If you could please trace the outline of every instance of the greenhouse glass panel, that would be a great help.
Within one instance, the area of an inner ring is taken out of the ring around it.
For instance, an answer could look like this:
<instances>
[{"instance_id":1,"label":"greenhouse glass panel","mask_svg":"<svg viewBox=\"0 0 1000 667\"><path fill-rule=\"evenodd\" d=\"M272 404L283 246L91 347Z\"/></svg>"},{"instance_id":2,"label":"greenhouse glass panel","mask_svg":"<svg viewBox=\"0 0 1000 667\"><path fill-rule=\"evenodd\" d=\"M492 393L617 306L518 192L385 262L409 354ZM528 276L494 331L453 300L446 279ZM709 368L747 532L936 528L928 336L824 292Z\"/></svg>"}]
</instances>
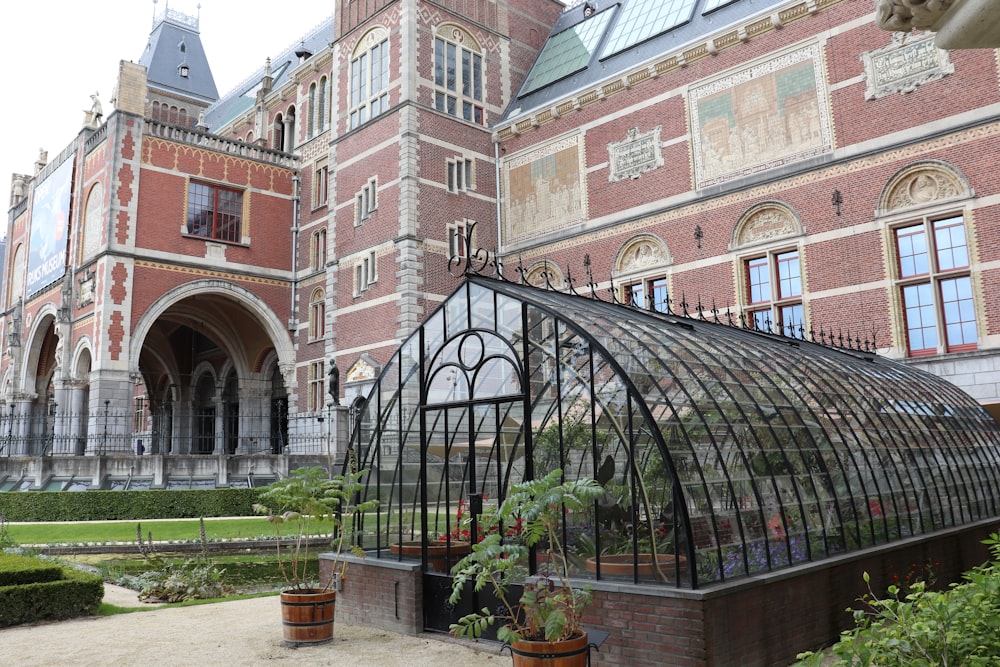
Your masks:
<instances>
[{"instance_id":1,"label":"greenhouse glass panel","mask_svg":"<svg viewBox=\"0 0 1000 667\"><path fill-rule=\"evenodd\" d=\"M361 410L354 434L359 466L369 471L367 495L383 502L364 530L377 557L401 557L392 549L403 541L460 551L479 538L477 515L491 503L501 502L511 484L560 468L568 479L593 477L605 491L592 508L566 516L564 530L575 576L633 585L705 587L991 518L1000 513L1000 428L973 399L939 378L868 352L835 348L691 318L636 309L548 289L470 276L403 345L386 367ZM545 560L541 549L529 568Z\"/></svg>"}]
</instances>

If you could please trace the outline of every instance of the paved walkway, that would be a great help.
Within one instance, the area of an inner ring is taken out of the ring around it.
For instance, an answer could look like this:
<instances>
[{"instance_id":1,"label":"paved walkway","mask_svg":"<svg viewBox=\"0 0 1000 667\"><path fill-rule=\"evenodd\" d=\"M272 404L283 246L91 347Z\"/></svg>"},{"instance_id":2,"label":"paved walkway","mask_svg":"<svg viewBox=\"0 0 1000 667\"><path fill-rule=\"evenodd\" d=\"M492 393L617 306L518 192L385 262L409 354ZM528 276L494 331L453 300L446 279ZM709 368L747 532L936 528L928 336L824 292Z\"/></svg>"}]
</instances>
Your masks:
<instances>
[{"instance_id":1,"label":"paved walkway","mask_svg":"<svg viewBox=\"0 0 1000 667\"><path fill-rule=\"evenodd\" d=\"M399 667L500 667L512 664L507 654L500 655L494 643L475 644L432 633L413 637L375 629L336 623L333 642L322 646L289 648L283 642L278 596L258 598L185 607L150 607L147 611L104 617L93 617L0 629L0 664L24 667L80 666L171 667L266 664L278 661L294 661L296 665ZM142 606L134 592L107 584L105 601L119 606Z\"/></svg>"}]
</instances>

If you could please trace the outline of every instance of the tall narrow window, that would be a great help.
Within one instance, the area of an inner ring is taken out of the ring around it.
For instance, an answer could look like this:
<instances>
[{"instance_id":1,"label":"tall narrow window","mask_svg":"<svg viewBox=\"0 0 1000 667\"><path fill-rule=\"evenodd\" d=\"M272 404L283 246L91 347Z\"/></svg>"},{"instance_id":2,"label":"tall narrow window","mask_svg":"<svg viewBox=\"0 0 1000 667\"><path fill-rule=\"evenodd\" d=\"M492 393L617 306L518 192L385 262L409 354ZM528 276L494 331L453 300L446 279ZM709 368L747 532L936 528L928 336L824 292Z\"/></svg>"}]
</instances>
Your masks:
<instances>
[{"instance_id":1,"label":"tall narrow window","mask_svg":"<svg viewBox=\"0 0 1000 667\"><path fill-rule=\"evenodd\" d=\"M318 131L325 131L327 127L327 118L328 114L327 107L327 79L324 75L320 80L318 93L319 97L318 102L318 112L317 116L318 122Z\"/></svg>"},{"instance_id":2,"label":"tall narrow window","mask_svg":"<svg viewBox=\"0 0 1000 667\"><path fill-rule=\"evenodd\" d=\"M354 297L360 296L372 286L377 280L377 273L376 256L374 251L371 251L355 265L354 288Z\"/></svg>"},{"instance_id":3,"label":"tall narrow window","mask_svg":"<svg viewBox=\"0 0 1000 667\"><path fill-rule=\"evenodd\" d=\"M325 362L321 360L310 363L308 373L308 386L307 409L311 411L319 411L323 409L325 402Z\"/></svg>"},{"instance_id":4,"label":"tall narrow window","mask_svg":"<svg viewBox=\"0 0 1000 667\"><path fill-rule=\"evenodd\" d=\"M368 219L377 208L377 180L373 177L355 196L355 226L361 225L364 221Z\"/></svg>"},{"instance_id":5,"label":"tall narrow window","mask_svg":"<svg viewBox=\"0 0 1000 667\"><path fill-rule=\"evenodd\" d=\"M313 209L326 205L328 200L329 176L329 165L325 162L315 164L313 176Z\"/></svg>"},{"instance_id":6,"label":"tall narrow window","mask_svg":"<svg viewBox=\"0 0 1000 667\"><path fill-rule=\"evenodd\" d=\"M313 233L311 243L311 267L318 270L323 268L326 264L327 252L327 237L326 228L323 228Z\"/></svg>"},{"instance_id":7,"label":"tall narrow window","mask_svg":"<svg viewBox=\"0 0 1000 667\"><path fill-rule=\"evenodd\" d=\"M307 126L307 136L311 138L315 135L316 131L317 111L316 105L317 97L317 87L314 82L310 87L309 92L309 104Z\"/></svg>"},{"instance_id":8,"label":"tall narrow window","mask_svg":"<svg viewBox=\"0 0 1000 667\"><path fill-rule=\"evenodd\" d=\"M464 258L468 257L468 247L471 243L468 237L469 225L469 221L458 221L448 225L448 241L449 259Z\"/></svg>"},{"instance_id":9,"label":"tall narrow window","mask_svg":"<svg viewBox=\"0 0 1000 667\"><path fill-rule=\"evenodd\" d=\"M309 336L310 340L321 340L325 335L325 293L323 289L319 288L312 293L310 300L309 321Z\"/></svg>"},{"instance_id":10,"label":"tall narrow window","mask_svg":"<svg viewBox=\"0 0 1000 667\"><path fill-rule=\"evenodd\" d=\"M926 221L893 229L897 258L897 284L903 308L908 349L910 356L925 356L939 353L975 350L978 344L978 332L969 266L970 262L963 215Z\"/></svg>"},{"instance_id":11,"label":"tall narrow window","mask_svg":"<svg viewBox=\"0 0 1000 667\"><path fill-rule=\"evenodd\" d=\"M364 37L355 52L350 64L350 128L354 128L387 111L389 107L388 85L389 81L389 62L388 33L383 29L376 29Z\"/></svg>"},{"instance_id":12,"label":"tall narrow window","mask_svg":"<svg viewBox=\"0 0 1000 667\"><path fill-rule=\"evenodd\" d=\"M446 35L436 37L434 43L434 63L435 109L480 125L486 124L483 102L483 60L480 49L473 38L463 30L452 25L440 31Z\"/></svg>"},{"instance_id":13,"label":"tall narrow window","mask_svg":"<svg viewBox=\"0 0 1000 667\"><path fill-rule=\"evenodd\" d=\"M792 337L804 337L805 330L799 250L786 250L744 260L744 274L746 286L746 305L744 311L746 325L754 329L777 333Z\"/></svg>"},{"instance_id":14,"label":"tall narrow window","mask_svg":"<svg viewBox=\"0 0 1000 667\"><path fill-rule=\"evenodd\" d=\"M225 187L192 181L189 185L186 234L231 242L240 242L242 237L242 224L243 192Z\"/></svg>"}]
</instances>

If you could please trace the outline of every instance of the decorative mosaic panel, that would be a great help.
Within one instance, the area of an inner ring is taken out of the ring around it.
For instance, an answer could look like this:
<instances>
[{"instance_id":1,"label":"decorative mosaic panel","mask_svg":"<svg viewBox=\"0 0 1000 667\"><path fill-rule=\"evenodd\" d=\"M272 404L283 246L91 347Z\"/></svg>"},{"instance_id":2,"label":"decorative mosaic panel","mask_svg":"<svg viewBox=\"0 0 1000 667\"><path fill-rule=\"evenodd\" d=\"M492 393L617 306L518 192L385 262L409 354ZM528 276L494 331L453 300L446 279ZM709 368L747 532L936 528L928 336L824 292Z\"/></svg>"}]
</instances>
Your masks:
<instances>
[{"instance_id":1,"label":"decorative mosaic panel","mask_svg":"<svg viewBox=\"0 0 1000 667\"><path fill-rule=\"evenodd\" d=\"M574 135L505 161L504 176L506 213L503 228L503 240L505 244L516 243L531 237L566 228L583 220L586 214L583 172L583 154L582 135Z\"/></svg>"},{"instance_id":2,"label":"decorative mosaic panel","mask_svg":"<svg viewBox=\"0 0 1000 667\"><path fill-rule=\"evenodd\" d=\"M915 38L902 33L893 33L892 44L876 50L862 53L861 58L865 70L866 90L865 96L869 101L895 93L906 93L914 91L918 86L954 73L954 68L947 51L939 49L934 45L935 34L931 33Z\"/></svg>"},{"instance_id":3,"label":"decorative mosaic panel","mask_svg":"<svg viewBox=\"0 0 1000 667\"><path fill-rule=\"evenodd\" d=\"M831 151L833 146L829 107L820 47L813 44L748 67L690 90L689 105L696 187L703 188L785 165Z\"/></svg>"}]
</instances>

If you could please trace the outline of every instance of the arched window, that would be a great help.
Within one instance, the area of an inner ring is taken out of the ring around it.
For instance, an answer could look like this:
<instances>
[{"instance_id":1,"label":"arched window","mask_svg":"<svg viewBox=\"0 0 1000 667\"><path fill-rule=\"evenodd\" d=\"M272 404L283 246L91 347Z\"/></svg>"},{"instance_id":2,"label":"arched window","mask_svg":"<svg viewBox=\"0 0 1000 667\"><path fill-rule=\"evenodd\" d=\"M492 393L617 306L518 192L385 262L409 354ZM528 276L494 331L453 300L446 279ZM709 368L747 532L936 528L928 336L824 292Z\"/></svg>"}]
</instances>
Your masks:
<instances>
[{"instance_id":1,"label":"arched window","mask_svg":"<svg viewBox=\"0 0 1000 667\"><path fill-rule=\"evenodd\" d=\"M327 79L325 76L320 79L319 88L318 111L318 131L325 131L327 127L327 118L328 114L327 107Z\"/></svg>"},{"instance_id":2,"label":"arched window","mask_svg":"<svg viewBox=\"0 0 1000 667\"><path fill-rule=\"evenodd\" d=\"M907 355L913 357L975 350L978 346L978 326L976 312L977 285L971 270L973 260L963 201L971 196L971 190L961 175L949 165L938 162L926 162L912 165L898 172L884 188L878 212L885 219L892 264L889 268L894 284L893 296L900 323L897 337L905 341Z\"/></svg>"},{"instance_id":3,"label":"arched window","mask_svg":"<svg viewBox=\"0 0 1000 667\"><path fill-rule=\"evenodd\" d=\"M486 124L483 103L484 98L483 61L481 49L475 39L467 32L458 26L448 25L439 27L434 42L434 63L435 109L480 125Z\"/></svg>"},{"instance_id":4,"label":"arched window","mask_svg":"<svg viewBox=\"0 0 1000 667\"><path fill-rule=\"evenodd\" d=\"M278 113L275 118L272 130L272 146L275 150L284 151L284 123L282 114Z\"/></svg>"},{"instance_id":5,"label":"arched window","mask_svg":"<svg viewBox=\"0 0 1000 667\"><path fill-rule=\"evenodd\" d=\"M309 321L309 336L310 340L319 340L325 336L325 291L321 288L317 288L312 294L310 298Z\"/></svg>"},{"instance_id":6,"label":"arched window","mask_svg":"<svg viewBox=\"0 0 1000 667\"><path fill-rule=\"evenodd\" d=\"M316 131L317 111L316 105L317 95L317 88L315 83L310 85L309 94L309 103L307 125L307 135L310 139L315 135Z\"/></svg>"},{"instance_id":7,"label":"arched window","mask_svg":"<svg viewBox=\"0 0 1000 667\"><path fill-rule=\"evenodd\" d=\"M620 283L620 293L619 298L622 302L640 309L668 312L670 308L666 270L671 261L666 245L660 239L648 234L644 234L630 240L622 247L615 261L613 276Z\"/></svg>"},{"instance_id":8,"label":"arched window","mask_svg":"<svg viewBox=\"0 0 1000 667\"><path fill-rule=\"evenodd\" d=\"M87 199L84 217L84 233L82 247L82 257L87 258L96 253L100 246L102 233L103 211L103 201L104 197L103 186L99 181L92 186Z\"/></svg>"},{"instance_id":9,"label":"arched window","mask_svg":"<svg viewBox=\"0 0 1000 667\"><path fill-rule=\"evenodd\" d=\"M354 128L387 111L389 107L388 85L389 81L389 64L388 31L380 27L372 30L361 39L352 56L350 74L351 78L350 91L350 128Z\"/></svg>"}]
</instances>

